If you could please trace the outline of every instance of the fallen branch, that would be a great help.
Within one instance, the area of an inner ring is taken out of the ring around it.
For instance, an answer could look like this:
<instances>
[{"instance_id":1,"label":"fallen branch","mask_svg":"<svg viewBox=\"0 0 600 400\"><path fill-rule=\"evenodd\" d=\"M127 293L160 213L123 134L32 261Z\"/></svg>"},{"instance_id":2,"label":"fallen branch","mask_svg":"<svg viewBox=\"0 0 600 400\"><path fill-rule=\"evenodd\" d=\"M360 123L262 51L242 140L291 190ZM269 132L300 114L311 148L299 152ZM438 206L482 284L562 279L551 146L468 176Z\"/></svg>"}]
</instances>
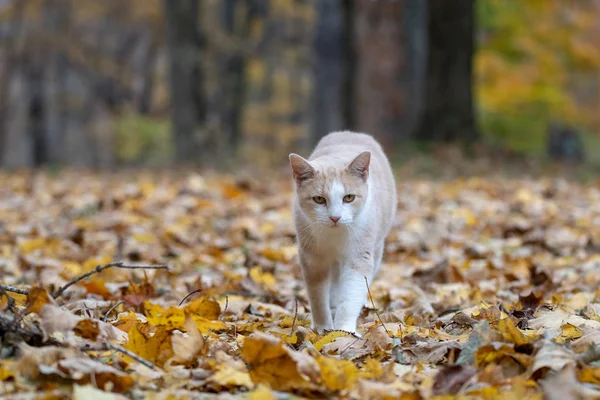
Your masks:
<instances>
[{"instance_id":1,"label":"fallen branch","mask_svg":"<svg viewBox=\"0 0 600 400\"><path fill-rule=\"evenodd\" d=\"M170 268L166 265L162 264L153 265L133 264L125 264L121 261L118 261L103 265L99 265L93 270L78 276L73 279L53 293L52 296L55 299L61 296L68 288L77 283L85 279L94 274L102 272L104 270L114 267L124 269L164 269L168 270Z\"/></svg>"},{"instance_id":2,"label":"fallen branch","mask_svg":"<svg viewBox=\"0 0 600 400\"><path fill-rule=\"evenodd\" d=\"M0 284L0 289L1 289L8 292L12 292L23 295L28 295L29 293L29 291L25 289L21 289L7 285L3 284Z\"/></svg>"},{"instance_id":3,"label":"fallen branch","mask_svg":"<svg viewBox=\"0 0 600 400\"><path fill-rule=\"evenodd\" d=\"M374 303L373 298L371 294L367 278L366 276L364 277L368 292L369 298L373 307L374 310L381 324L386 332L390 338L393 338L393 336L389 330L387 328L383 322L377 309Z\"/></svg>"}]
</instances>

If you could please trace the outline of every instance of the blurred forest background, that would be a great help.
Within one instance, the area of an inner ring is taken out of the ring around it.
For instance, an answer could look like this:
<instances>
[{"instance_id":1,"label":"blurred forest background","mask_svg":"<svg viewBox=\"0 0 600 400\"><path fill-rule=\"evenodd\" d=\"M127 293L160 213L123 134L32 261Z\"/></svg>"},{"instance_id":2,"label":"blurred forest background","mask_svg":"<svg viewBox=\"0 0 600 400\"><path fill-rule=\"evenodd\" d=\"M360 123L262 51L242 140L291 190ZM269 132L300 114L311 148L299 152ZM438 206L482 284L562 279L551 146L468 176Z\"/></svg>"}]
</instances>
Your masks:
<instances>
[{"instance_id":1,"label":"blurred forest background","mask_svg":"<svg viewBox=\"0 0 600 400\"><path fill-rule=\"evenodd\" d=\"M100 167L194 163L209 167L234 165L237 160L264 165L285 163L289 151L305 152L328 131L348 129L371 133L379 138L390 153L402 148L422 149L421 143L477 142L526 156L600 163L600 57L600 0L87 0L0 0L0 166L17 167L64 165Z\"/></svg>"}]
</instances>

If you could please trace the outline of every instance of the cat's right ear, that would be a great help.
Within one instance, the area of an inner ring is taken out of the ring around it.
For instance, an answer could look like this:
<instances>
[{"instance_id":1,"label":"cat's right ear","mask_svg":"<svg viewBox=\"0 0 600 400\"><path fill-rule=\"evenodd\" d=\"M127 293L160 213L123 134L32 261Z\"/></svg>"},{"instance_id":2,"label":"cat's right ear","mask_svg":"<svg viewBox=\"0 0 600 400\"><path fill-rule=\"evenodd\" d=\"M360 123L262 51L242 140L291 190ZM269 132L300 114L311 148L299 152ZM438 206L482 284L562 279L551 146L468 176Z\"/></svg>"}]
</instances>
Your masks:
<instances>
[{"instance_id":1,"label":"cat's right ear","mask_svg":"<svg viewBox=\"0 0 600 400\"><path fill-rule=\"evenodd\" d=\"M290 164L293 174L294 179L298 185L299 184L314 177L316 172L314 168L310 164L307 160L297 154L291 153L289 156Z\"/></svg>"}]
</instances>

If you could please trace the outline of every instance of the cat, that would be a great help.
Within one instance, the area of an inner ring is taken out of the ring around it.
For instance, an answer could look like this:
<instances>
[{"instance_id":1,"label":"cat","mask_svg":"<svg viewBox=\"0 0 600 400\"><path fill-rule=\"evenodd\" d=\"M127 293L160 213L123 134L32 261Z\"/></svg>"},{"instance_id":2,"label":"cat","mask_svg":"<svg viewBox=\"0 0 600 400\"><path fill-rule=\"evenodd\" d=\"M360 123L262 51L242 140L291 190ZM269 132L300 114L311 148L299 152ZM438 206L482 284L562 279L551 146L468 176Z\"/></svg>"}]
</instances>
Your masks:
<instances>
[{"instance_id":1,"label":"cat","mask_svg":"<svg viewBox=\"0 0 600 400\"><path fill-rule=\"evenodd\" d=\"M330 133L321 139L308 160L294 153L289 155L296 193L293 209L299 252L299 256L312 314L312 327L319 332L332 329L357 333L357 320L363 306L367 300L368 287L365 278L370 282L375 276L381 264L384 248L384 241L395 219L397 199L395 181L390 164L379 143L371 136L361 133L343 131Z\"/></svg>"}]
</instances>

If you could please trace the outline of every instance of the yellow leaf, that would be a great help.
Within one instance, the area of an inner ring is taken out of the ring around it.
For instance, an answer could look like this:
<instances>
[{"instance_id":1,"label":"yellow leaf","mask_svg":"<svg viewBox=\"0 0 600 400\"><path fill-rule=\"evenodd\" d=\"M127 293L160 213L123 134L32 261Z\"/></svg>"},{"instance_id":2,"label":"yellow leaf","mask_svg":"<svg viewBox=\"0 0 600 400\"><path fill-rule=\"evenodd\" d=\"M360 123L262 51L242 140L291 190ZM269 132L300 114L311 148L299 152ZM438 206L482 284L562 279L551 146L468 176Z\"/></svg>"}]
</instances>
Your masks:
<instances>
[{"instance_id":1,"label":"yellow leaf","mask_svg":"<svg viewBox=\"0 0 600 400\"><path fill-rule=\"evenodd\" d=\"M260 267L255 267L249 270L249 275L253 281L267 289L274 289L275 287L276 281L273 275L267 272L263 272Z\"/></svg>"},{"instance_id":2,"label":"yellow leaf","mask_svg":"<svg viewBox=\"0 0 600 400\"><path fill-rule=\"evenodd\" d=\"M262 385L259 385L256 389L249 393L247 397L245 398L248 400L276 400L276 398L272 391L267 387Z\"/></svg>"},{"instance_id":3,"label":"yellow leaf","mask_svg":"<svg viewBox=\"0 0 600 400\"><path fill-rule=\"evenodd\" d=\"M29 290L28 299L28 303L27 312L39 314L44 306L44 305L49 304L55 304L54 300L50 295L44 288L38 287L33 287Z\"/></svg>"},{"instance_id":4,"label":"yellow leaf","mask_svg":"<svg viewBox=\"0 0 600 400\"><path fill-rule=\"evenodd\" d=\"M49 244L46 238L34 238L36 239L31 239L23 241L24 242L19 243L19 248L22 253L26 254L45 247Z\"/></svg>"},{"instance_id":5,"label":"yellow leaf","mask_svg":"<svg viewBox=\"0 0 600 400\"><path fill-rule=\"evenodd\" d=\"M126 346L127 349L135 353L141 357L161 367L173 356L173 352L172 343L170 339L171 334L163 327L158 327L152 336L143 334L138 327L138 324L134 324L128 333L129 335L129 340ZM125 357L129 362L134 361L128 357Z\"/></svg>"},{"instance_id":6,"label":"yellow leaf","mask_svg":"<svg viewBox=\"0 0 600 400\"><path fill-rule=\"evenodd\" d=\"M498 330L502 335L504 341L518 345L522 345L530 343L529 338L524 335L515 325L510 318L506 318L498 321Z\"/></svg>"},{"instance_id":7,"label":"yellow leaf","mask_svg":"<svg viewBox=\"0 0 600 400\"><path fill-rule=\"evenodd\" d=\"M372 358L368 358L360 371L360 376L364 378L371 379L378 379L384 374L384 370L380 362Z\"/></svg>"},{"instance_id":8,"label":"yellow leaf","mask_svg":"<svg viewBox=\"0 0 600 400\"><path fill-rule=\"evenodd\" d=\"M321 373L321 383L330 390L335 391L346 389L351 390L359 377L357 368L354 363L348 360L344 360L336 359L324 356L319 356L316 360L319 365Z\"/></svg>"},{"instance_id":9,"label":"yellow leaf","mask_svg":"<svg viewBox=\"0 0 600 400\"><path fill-rule=\"evenodd\" d=\"M4 381L8 379L16 377L15 376L13 362L9 360L2 360L0 363L0 381Z\"/></svg>"},{"instance_id":10,"label":"yellow leaf","mask_svg":"<svg viewBox=\"0 0 600 400\"><path fill-rule=\"evenodd\" d=\"M585 366L577 373L579 380L583 383L590 383L596 385L600 385L600 367L595 367Z\"/></svg>"},{"instance_id":11,"label":"yellow leaf","mask_svg":"<svg viewBox=\"0 0 600 400\"><path fill-rule=\"evenodd\" d=\"M87 260L83 263L82 269L84 272L88 272L94 269L99 265L104 265L109 263L113 261L112 257L106 256L102 256L104 257L97 257L91 258Z\"/></svg>"},{"instance_id":12,"label":"yellow leaf","mask_svg":"<svg viewBox=\"0 0 600 400\"><path fill-rule=\"evenodd\" d=\"M184 322L186 313L191 314L196 323L200 332L204 334L211 330L225 329L226 325L221 321L217 321L220 314L220 306L215 300L207 298L199 298L190 303L189 305L183 308L177 307L172 307L165 309L159 305L146 301L144 303L145 314L148 320L152 325L165 327L169 330L177 329L181 330L185 330Z\"/></svg>"},{"instance_id":13,"label":"yellow leaf","mask_svg":"<svg viewBox=\"0 0 600 400\"><path fill-rule=\"evenodd\" d=\"M561 337L565 339L566 340L573 340L578 338L582 336L583 332L578 328L570 323L567 323L561 326Z\"/></svg>"},{"instance_id":14,"label":"yellow leaf","mask_svg":"<svg viewBox=\"0 0 600 400\"><path fill-rule=\"evenodd\" d=\"M248 366L252 380L255 384L264 384L275 390L279 390L283 391L295 389L309 388L311 385L305 373L300 374L300 360L292 354L291 350L284 347L281 341L273 337L262 334L246 338L243 344L241 355Z\"/></svg>"},{"instance_id":15,"label":"yellow leaf","mask_svg":"<svg viewBox=\"0 0 600 400\"><path fill-rule=\"evenodd\" d=\"M475 357L476 365L480 368L492 363L496 363L503 358L507 356L511 356L515 353L514 348L508 345L502 344L495 345L493 344L481 346L476 352Z\"/></svg>"},{"instance_id":16,"label":"yellow leaf","mask_svg":"<svg viewBox=\"0 0 600 400\"><path fill-rule=\"evenodd\" d=\"M237 370L230 366L225 363L214 375L210 377L210 381L228 389L235 387L253 388L254 384L248 372L242 371Z\"/></svg>"},{"instance_id":17,"label":"yellow leaf","mask_svg":"<svg viewBox=\"0 0 600 400\"><path fill-rule=\"evenodd\" d=\"M343 331L331 331L326 334L320 338L320 339L313 343L314 346L318 351L322 351L321 350L324 345L332 342L339 337L353 337L353 335L347 332Z\"/></svg>"}]
</instances>

